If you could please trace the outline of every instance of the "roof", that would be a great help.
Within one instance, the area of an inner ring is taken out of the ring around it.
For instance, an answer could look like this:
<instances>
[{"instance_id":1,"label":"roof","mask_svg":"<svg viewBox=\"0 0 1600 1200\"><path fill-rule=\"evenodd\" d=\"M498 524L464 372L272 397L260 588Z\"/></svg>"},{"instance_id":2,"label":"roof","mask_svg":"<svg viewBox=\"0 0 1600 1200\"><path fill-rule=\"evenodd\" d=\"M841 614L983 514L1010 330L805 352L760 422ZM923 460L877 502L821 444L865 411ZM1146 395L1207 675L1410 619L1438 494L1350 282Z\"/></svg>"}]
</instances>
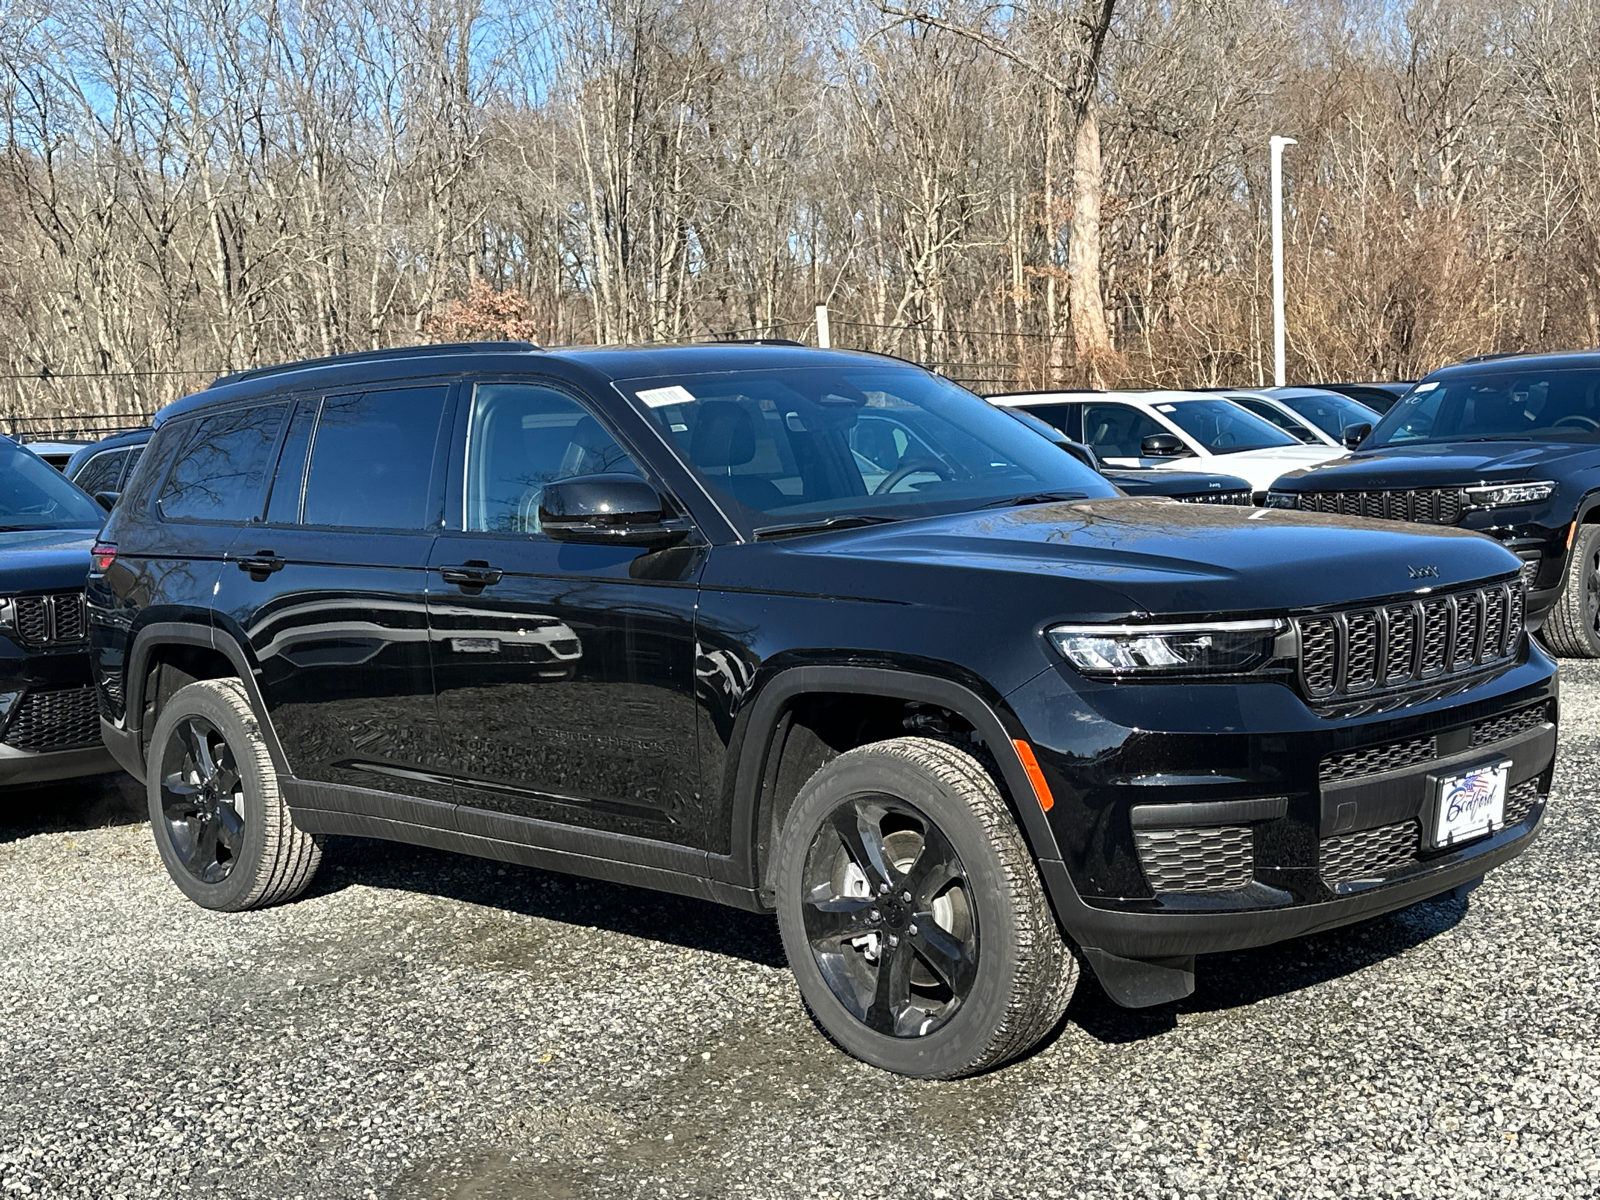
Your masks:
<instances>
[{"instance_id":1,"label":"roof","mask_svg":"<svg viewBox=\"0 0 1600 1200\"><path fill-rule=\"evenodd\" d=\"M1600 349L1523 354L1499 354L1478 356L1437 370L1427 375L1428 379L1452 376L1456 374L1477 374L1487 372L1564 369L1600 369Z\"/></svg>"},{"instance_id":2,"label":"roof","mask_svg":"<svg viewBox=\"0 0 1600 1200\"><path fill-rule=\"evenodd\" d=\"M176 400L156 414L155 425L192 411L274 393L481 371L519 373L538 368L568 375L576 373L597 380L636 379L745 370L894 364L915 367L901 359L864 352L810 348L796 343L769 341L544 348L528 342L454 343L400 347L256 368L218 378L205 390Z\"/></svg>"}]
</instances>

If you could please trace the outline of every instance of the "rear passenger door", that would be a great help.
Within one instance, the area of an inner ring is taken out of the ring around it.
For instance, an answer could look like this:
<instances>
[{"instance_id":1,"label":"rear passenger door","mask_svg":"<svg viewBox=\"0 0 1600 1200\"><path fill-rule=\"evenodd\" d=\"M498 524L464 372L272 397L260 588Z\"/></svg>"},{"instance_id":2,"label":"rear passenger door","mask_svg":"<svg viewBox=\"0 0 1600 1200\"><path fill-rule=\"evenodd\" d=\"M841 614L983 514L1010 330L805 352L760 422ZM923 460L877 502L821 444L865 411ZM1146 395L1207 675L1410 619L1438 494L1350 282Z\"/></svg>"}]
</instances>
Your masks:
<instances>
[{"instance_id":1,"label":"rear passenger door","mask_svg":"<svg viewBox=\"0 0 1600 1200\"><path fill-rule=\"evenodd\" d=\"M467 833L512 840L539 837L518 818L548 821L698 847L707 835L697 776L694 633L696 585L705 553L694 541L664 550L556 542L541 532L537 513L544 486L555 480L602 473L647 474L584 397L556 381L480 380L461 394L450 529L435 541L429 574L429 601L442 750L438 763L461 781L460 829Z\"/></svg>"},{"instance_id":2,"label":"rear passenger door","mask_svg":"<svg viewBox=\"0 0 1600 1200\"><path fill-rule=\"evenodd\" d=\"M427 558L442 517L441 437L446 437L452 387L442 382L342 392L298 399L284 434L266 512L240 529L227 554L219 584L218 607L231 634L248 644L257 659L262 696L296 777L346 788L335 806L393 816L382 800L350 789L397 792L450 805L454 791L427 769L436 730L425 599ZM443 811L421 819L449 820Z\"/></svg>"}]
</instances>

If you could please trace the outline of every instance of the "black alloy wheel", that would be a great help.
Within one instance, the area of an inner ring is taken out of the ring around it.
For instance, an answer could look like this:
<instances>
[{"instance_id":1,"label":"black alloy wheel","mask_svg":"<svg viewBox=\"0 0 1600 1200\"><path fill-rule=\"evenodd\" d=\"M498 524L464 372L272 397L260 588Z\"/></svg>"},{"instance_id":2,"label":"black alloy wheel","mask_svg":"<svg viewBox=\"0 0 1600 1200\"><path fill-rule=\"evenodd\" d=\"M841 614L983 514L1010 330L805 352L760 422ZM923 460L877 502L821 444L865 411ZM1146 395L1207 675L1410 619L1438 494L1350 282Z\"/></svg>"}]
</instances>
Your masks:
<instances>
[{"instance_id":1,"label":"black alloy wheel","mask_svg":"<svg viewBox=\"0 0 1600 1200\"><path fill-rule=\"evenodd\" d=\"M229 877L244 851L245 809L243 781L228 741L208 719L193 714L173 725L162 751L161 806L170 843L183 867L198 880L210 884L220 883Z\"/></svg>"},{"instance_id":2,"label":"black alloy wheel","mask_svg":"<svg viewBox=\"0 0 1600 1200\"><path fill-rule=\"evenodd\" d=\"M926 1036L947 1022L967 1000L976 981L980 949L979 927L968 876L949 840L927 816L912 805L888 796L868 794L852 797L837 806L813 838L804 869L803 921L813 959L841 1005L875 1032L901 1038Z\"/></svg>"},{"instance_id":3,"label":"black alloy wheel","mask_svg":"<svg viewBox=\"0 0 1600 1200\"><path fill-rule=\"evenodd\" d=\"M1032 856L982 747L922 737L899 737L850 749L816 771L793 798L774 846L774 890L780 934L801 995L821 1031L846 1051L876 1067L918 1078L951 1078L990 1069L1025 1053L1043 1039L1061 1018L1076 985L1079 967L1044 894Z\"/></svg>"},{"instance_id":4,"label":"black alloy wheel","mask_svg":"<svg viewBox=\"0 0 1600 1200\"><path fill-rule=\"evenodd\" d=\"M146 785L152 832L161 858L176 886L200 906L220 911L242 911L288 900L302 893L314 877L321 855L321 841L299 829L282 795L277 772L245 688L239 679L215 679L193 682L177 690L163 705L150 737Z\"/></svg>"}]
</instances>

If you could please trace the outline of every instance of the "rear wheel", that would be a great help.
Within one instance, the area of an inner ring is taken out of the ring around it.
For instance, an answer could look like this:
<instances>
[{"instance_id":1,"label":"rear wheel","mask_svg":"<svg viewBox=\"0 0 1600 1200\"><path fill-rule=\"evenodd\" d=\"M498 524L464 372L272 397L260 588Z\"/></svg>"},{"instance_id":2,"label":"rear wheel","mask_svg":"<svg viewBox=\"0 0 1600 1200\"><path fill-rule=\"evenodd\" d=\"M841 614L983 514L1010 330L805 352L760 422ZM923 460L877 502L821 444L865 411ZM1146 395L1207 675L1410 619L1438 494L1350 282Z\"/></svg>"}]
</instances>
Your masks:
<instances>
[{"instance_id":1,"label":"rear wheel","mask_svg":"<svg viewBox=\"0 0 1600 1200\"><path fill-rule=\"evenodd\" d=\"M847 1051L880 1068L914 1076L954 1078L999 1065L1029 1050L1060 1020L1077 982L1077 962L1057 928L1027 848L992 777L972 755L950 744L923 738L899 738L850 751L817 772L797 796L778 841L777 912L785 948L805 1002L825 1031Z\"/></svg>"},{"instance_id":2,"label":"rear wheel","mask_svg":"<svg viewBox=\"0 0 1600 1200\"><path fill-rule=\"evenodd\" d=\"M1577 531L1568 560L1562 590L1539 632L1540 640L1558 656L1577 658L1600 658L1600 525L1582 525Z\"/></svg>"},{"instance_id":3,"label":"rear wheel","mask_svg":"<svg viewBox=\"0 0 1600 1200\"><path fill-rule=\"evenodd\" d=\"M196 903L214 910L241 911L292 899L309 885L320 862L320 841L296 828L278 790L277 776L242 685L236 679L198 681L177 691L164 707L152 733L147 760L147 792L153 831L163 862L177 886Z\"/></svg>"}]
</instances>

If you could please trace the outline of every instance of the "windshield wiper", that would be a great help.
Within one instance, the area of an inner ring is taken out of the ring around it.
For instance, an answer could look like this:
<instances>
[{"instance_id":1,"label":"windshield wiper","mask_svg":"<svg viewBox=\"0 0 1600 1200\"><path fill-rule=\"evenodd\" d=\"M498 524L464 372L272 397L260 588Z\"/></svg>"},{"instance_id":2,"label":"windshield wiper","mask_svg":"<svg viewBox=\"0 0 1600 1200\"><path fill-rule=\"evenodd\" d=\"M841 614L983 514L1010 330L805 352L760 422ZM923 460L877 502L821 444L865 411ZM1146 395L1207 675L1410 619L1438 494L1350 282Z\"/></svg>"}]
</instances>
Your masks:
<instances>
[{"instance_id":1,"label":"windshield wiper","mask_svg":"<svg viewBox=\"0 0 1600 1200\"><path fill-rule=\"evenodd\" d=\"M1088 493L1081 491L1067 491L1063 490L1029 493L987 502L977 507L981 509L1008 507L1017 507L1061 501L1083 500L1088 498Z\"/></svg>"},{"instance_id":2,"label":"windshield wiper","mask_svg":"<svg viewBox=\"0 0 1600 1200\"><path fill-rule=\"evenodd\" d=\"M894 522L903 518L878 515L855 514L832 517L809 522L802 522L761 527L754 530L756 540L768 540L792 536Z\"/></svg>"}]
</instances>

